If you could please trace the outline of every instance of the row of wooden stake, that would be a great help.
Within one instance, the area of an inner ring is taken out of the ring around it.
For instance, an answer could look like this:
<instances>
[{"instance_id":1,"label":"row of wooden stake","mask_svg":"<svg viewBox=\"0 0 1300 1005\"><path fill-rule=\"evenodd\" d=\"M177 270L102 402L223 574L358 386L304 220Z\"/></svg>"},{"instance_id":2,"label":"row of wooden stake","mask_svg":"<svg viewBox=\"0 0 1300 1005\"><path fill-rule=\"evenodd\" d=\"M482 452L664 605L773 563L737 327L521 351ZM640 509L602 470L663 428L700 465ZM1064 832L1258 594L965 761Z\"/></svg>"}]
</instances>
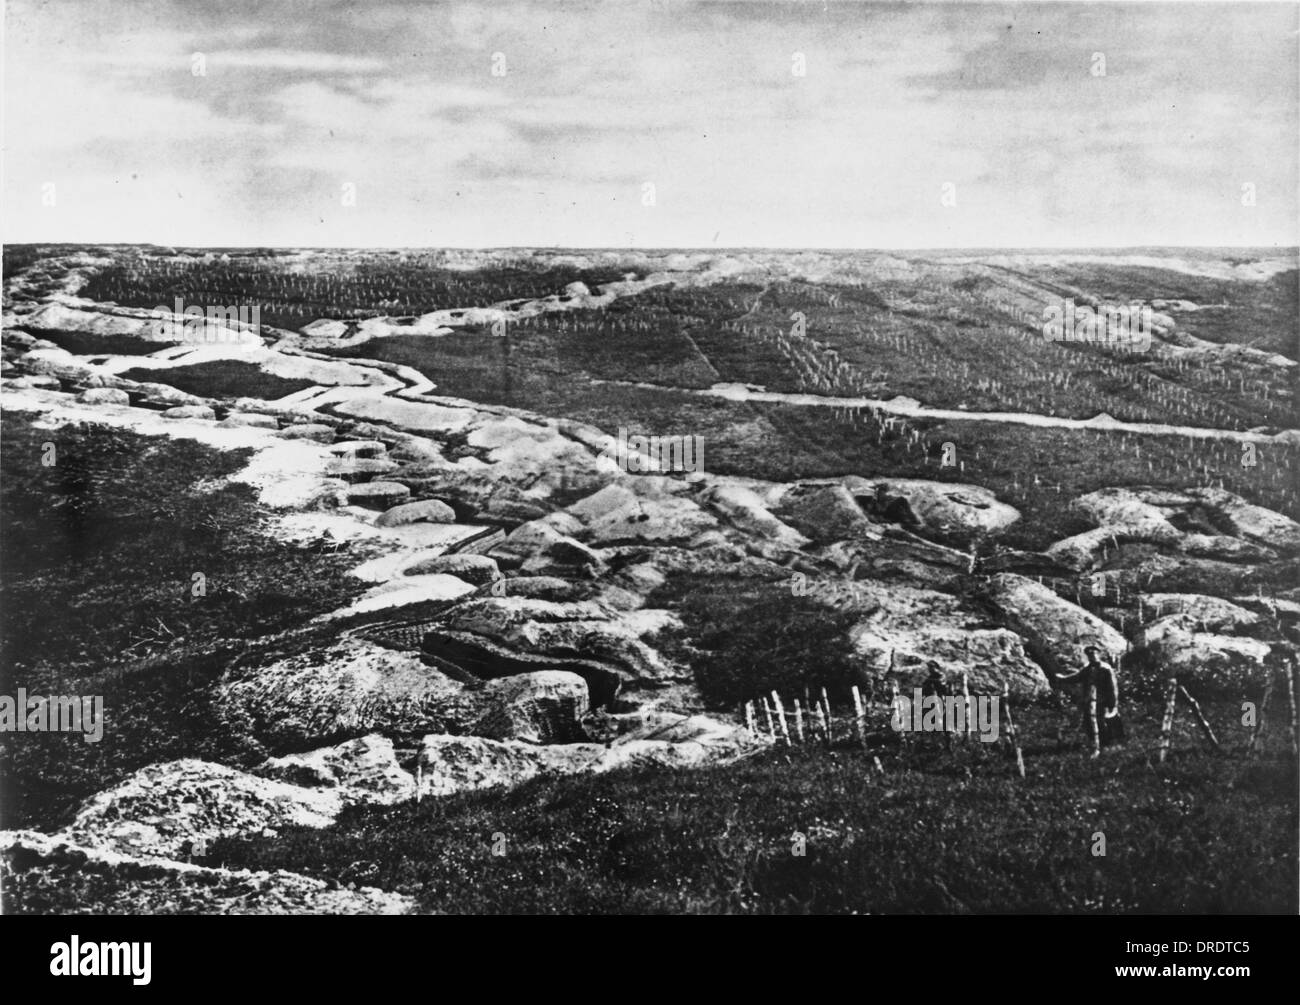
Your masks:
<instances>
[{"instance_id":1,"label":"row of wooden stake","mask_svg":"<svg viewBox=\"0 0 1300 1005\"><path fill-rule=\"evenodd\" d=\"M806 688L803 703L797 697L792 700L793 734L784 701L775 689L769 698L746 702L742 710L750 734L760 735L756 720L756 703L763 715L766 735L774 742L789 746L820 738L829 748L834 741L834 722L827 690L823 687L815 699ZM1158 750L1158 760L1163 764L1170 749L1177 702L1181 695L1210 747L1221 752L1222 746L1199 703L1175 677L1167 678L1165 707ZM1300 757L1300 722L1297 711L1300 700L1300 682L1294 665L1282 678L1289 705L1292 752ZM1266 682L1247 748L1247 756L1254 756L1265 727L1267 714L1278 676L1272 674ZM1012 714L1008 691L1003 685L1001 713L1008 741L1014 749L1019 776L1025 777L1024 758ZM867 745L868 710L856 685L850 689L853 706L852 737L865 749ZM1092 684L1087 693L1087 719L1091 753L1094 758L1100 754L1100 739L1097 721L1097 688ZM970 697L967 676L962 674L962 696L966 703L965 739L971 734ZM897 684L890 682L890 716L896 714L898 694ZM907 731L903 729L899 737L906 744ZM874 761L878 770L883 771L878 757ZM808 713L805 729L805 708Z\"/></svg>"},{"instance_id":2,"label":"row of wooden stake","mask_svg":"<svg viewBox=\"0 0 1300 1005\"><path fill-rule=\"evenodd\" d=\"M803 702L798 698L792 699L792 716L787 716L786 705L778 691L773 690L768 697L744 703L743 713L748 730L754 735L760 735L756 713L761 712L766 735L775 743L789 746L819 739L828 747L834 743L834 721L827 691L823 686L818 697L806 689ZM850 689L853 708L852 723L852 738L866 750L868 725L868 707L855 684ZM1008 692L1005 685L1001 696L1002 717L1006 727L1006 735L1014 750L1019 776L1025 777L1024 759L1012 716ZM967 676L962 674L962 694L966 710L963 738L968 740L971 733L971 701ZM898 707L898 687L891 681L889 713L891 719ZM878 758L874 757L875 766L882 774L884 769ZM903 743L907 743L907 729L899 732ZM807 712L807 730L805 726L805 708ZM793 718L793 734L789 727Z\"/></svg>"},{"instance_id":3,"label":"row of wooden stake","mask_svg":"<svg viewBox=\"0 0 1300 1005\"><path fill-rule=\"evenodd\" d=\"M1158 757L1159 762L1164 763L1170 748L1177 702L1180 695L1190 708L1197 723L1209 746L1219 752L1222 747L1198 702L1172 675L1167 679L1165 707L1161 728ZM1297 669L1293 666L1281 674L1283 687L1288 698L1290 717L1290 734L1292 753L1300 757L1300 723L1297 716ZM1279 674L1270 674L1266 681L1263 697L1256 714L1246 752L1248 757L1255 756L1260 739L1265 730L1267 713ZM1094 736L1094 755L1096 751L1096 741ZM1092 728L1095 735L1095 717Z\"/></svg>"}]
</instances>

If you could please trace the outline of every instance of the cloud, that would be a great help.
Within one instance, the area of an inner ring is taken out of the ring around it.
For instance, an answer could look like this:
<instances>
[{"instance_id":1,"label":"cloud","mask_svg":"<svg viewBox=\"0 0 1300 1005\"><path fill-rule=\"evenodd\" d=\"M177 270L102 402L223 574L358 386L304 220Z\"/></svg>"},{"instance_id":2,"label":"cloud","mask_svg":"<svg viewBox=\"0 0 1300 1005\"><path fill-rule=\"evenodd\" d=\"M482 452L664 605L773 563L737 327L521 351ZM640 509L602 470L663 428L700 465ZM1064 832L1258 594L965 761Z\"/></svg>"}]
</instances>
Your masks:
<instances>
[{"instance_id":1,"label":"cloud","mask_svg":"<svg viewBox=\"0 0 1300 1005\"><path fill-rule=\"evenodd\" d=\"M370 58L323 52L300 52L283 49L260 49L236 50L220 50L206 54L209 65L214 71L229 67L235 69L255 68L335 74L376 73L386 68L386 61L380 58Z\"/></svg>"},{"instance_id":2,"label":"cloud","mask_svg":"<svg viewBox=\"0 0 1300 1005\"><path fill-rule=\"evenodd\" d=\"M712 245L714 234L734 245L847 246L1296 243L1297 8L1279 5L665 3L333 3L245 2L198 6L178 0L19 3L7 18L5 219L13 239L153 240L164 243ZM39 184L54 177L78 210L42 211ZM1246 180L1262 194L1253 214L1235 196ZM355 208L338 199L344 182L358 187ZM1105 53L1106 77L1091 75L1094 51ZM946 182L958 188L955 208L939 202ZM190 72L194 52L206 55L206 75ZM656 186L655 206L641 203L644 183Z\"/></svg>"}]
</instances>

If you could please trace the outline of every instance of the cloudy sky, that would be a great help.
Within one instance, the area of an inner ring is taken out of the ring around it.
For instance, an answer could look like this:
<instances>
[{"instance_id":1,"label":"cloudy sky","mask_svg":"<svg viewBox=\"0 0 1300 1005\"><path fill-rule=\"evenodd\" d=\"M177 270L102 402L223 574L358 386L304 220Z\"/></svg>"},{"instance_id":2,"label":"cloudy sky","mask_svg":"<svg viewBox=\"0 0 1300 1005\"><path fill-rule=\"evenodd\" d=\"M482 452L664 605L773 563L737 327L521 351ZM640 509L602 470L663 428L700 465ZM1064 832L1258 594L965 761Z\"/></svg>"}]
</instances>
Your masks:
<instances>
[{"instance_id":1,"label":"cloudy sky","mask_svg":"<svg viewBox=\"0 0 1300 1005\"><path fill-rule=\"evenodd\" d=\"M1161 245L1296 245L1299 7L1294 4L1034 4L686 3L664 0L545 3L365 3L294 0L9 0L5 22L3 235L7 241L104 241L223 245L698 247L1035 247Z\"/></svg>"}]
</instances>

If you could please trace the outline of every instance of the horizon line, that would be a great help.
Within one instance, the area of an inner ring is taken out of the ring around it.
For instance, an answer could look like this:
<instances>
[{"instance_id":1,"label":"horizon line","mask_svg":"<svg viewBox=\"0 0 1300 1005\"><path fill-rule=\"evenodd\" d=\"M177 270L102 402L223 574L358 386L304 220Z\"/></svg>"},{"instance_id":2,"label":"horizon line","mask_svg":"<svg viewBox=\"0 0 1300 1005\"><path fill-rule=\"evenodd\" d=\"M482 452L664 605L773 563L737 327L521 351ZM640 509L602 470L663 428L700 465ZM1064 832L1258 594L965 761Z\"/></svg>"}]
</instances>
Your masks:
<instances>
[{"instance_id":1,"label":"horizon line","mask_svg":"<svg viewBox=\"0 0 1300 1005\"><path fill-rule=\"evenodd\" d=\"M862 253L941 252L971 253L976 252L1051 252L1064 253L1098 251L1126 252L1174 250L1259 251L1300 254L1300 243L1289 245L1265 244L1154 244L1132 245L971 245L925 246L748 245L738 246L678 245L559 245L537 244L502 245L408 244L378 245L331 245L254 243L246 244L195 244L180 242L68 240L55 241L27 240L23 241L0 241L0 246L84 247L89 246L128 248L348 251L416 251L421 250L482 251L625 252L854 252Z\"/></svg>"}]
</instances>

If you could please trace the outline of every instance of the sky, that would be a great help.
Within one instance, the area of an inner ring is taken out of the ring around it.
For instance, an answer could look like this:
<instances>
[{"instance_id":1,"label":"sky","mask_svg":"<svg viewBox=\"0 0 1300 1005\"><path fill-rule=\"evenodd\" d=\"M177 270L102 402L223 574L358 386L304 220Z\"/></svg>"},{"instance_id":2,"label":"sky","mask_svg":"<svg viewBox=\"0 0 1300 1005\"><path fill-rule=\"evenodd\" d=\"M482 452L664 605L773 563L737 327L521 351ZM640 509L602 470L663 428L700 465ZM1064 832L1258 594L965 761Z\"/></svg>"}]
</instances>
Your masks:
<instances>
[{"instance_id":1,"label":"sky","mask_svg":"<svg viewBox=\"0 0 1300 1005\"><path fill-rule=\"evenodd\" d=\"M693 3L659 0L541 3L123 0L9 0L5 12L3 196L0 232L6 242L148 242L157 244L388 247L956 248L960 247L1289 246L1299 244L1300 6L1293 3Z\"/></svg>"}]
</instances>

